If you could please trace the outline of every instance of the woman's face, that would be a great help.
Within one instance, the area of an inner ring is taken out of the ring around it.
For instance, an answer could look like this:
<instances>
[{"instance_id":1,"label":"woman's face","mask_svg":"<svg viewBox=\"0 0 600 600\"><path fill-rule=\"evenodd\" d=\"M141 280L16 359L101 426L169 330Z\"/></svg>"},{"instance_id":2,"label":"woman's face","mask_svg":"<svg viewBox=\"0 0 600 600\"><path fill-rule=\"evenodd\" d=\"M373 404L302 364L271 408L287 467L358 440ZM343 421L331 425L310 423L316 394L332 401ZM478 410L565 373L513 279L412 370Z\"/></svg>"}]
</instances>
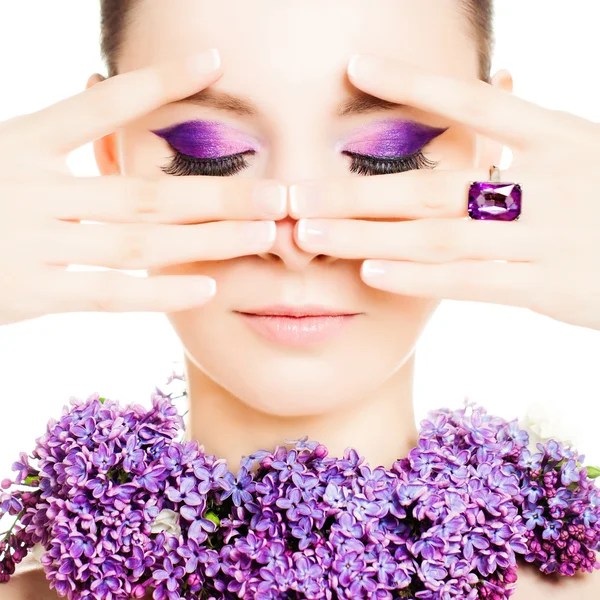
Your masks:
<instances>
[{"instance_id":1,"label":"woman's face","mask_svg":"<svg viewBox=\"0 0 600 600\"><path fill-rule=\"evenodd\" d=\"M451 124L439 117L406 107L364 109L339 116L340 106L361 95L344 74L352 53L371 53L408 61L454 76L478 77L478 60L468 21L458 9L458 0L305 0L296 3L273 0L218 2L211 0L140 0L127 33L119 71L127 71L184 53L219 48L225 75L210 89L242 97L253 104L255 114L239 114L227 108L189 103L169 104L118 132L122 174L168 178L159 168L169 165L174 154L169 143L186 145L179 150L199 157L216 156L254 149L246 159L249 166L233 177L271 177L287 185L306 179L336 177L366 177L351 170L351 159L342 150L387 157L425 146L425 155L445 169L474 167L478 141L474 133L454 124L443 133L418 132L400 123L410 121L444 129ZM204 307L168 315L191 360L211 379L251 407L275 415L302 415L323 413L375 394L411 356L421 333L437 306L438 300L389 294L367 287L360 278L360 262L304 253L294 242L294 219L277 221L277 240L270 253L217 262L200 262L150 273L207 274L217 280L217 297ZM315 343L296 345L273 341L258 333L239 312L277 305L301 306L320 305L348 313L358 313L334 336ZM190 121L210 121L221 125L187 125L183 137L162 137L152 132Z\"/></svg>"}]
</instances>

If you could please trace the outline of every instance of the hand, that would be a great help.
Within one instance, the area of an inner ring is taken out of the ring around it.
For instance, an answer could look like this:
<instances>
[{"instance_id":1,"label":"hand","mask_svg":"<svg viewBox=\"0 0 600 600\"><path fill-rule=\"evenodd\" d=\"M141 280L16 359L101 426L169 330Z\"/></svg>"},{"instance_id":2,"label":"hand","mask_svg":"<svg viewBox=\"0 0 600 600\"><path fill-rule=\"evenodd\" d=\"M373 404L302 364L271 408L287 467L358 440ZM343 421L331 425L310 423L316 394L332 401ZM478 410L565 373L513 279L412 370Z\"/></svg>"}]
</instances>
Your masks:
<instances>
[{"instance_id":1,"label":"hand","mask_svg":"<svg viewBox=\"0 0 600 600\"><path fill-rule=\"evenodd\" d=\"M207 277L177 276L137 277L115 271L66 271L69 264L96 266L126 270L153 269L196 261L220 260L268 251L276 238L274 219L286 216L286 187L262 179L209 177L159 177L154 180L125 176L78 178L70 176L64 162L69 152L163 105L194 93L219 79L223 72L208 52L189 61L184 60L145 68L108 79L80 94L30 115L19 116L0 125L0 325L53 313L77 311L145 311L172 312L207 303L215 292L215 281ZM81 219L102 224L80 224Z\"/></svg>"},{"instance_id":2,"label":"hand","mask_svg":"<svg viewBox=\"0 0 600 600\"><path fill-rule=\"evenodd\" d=\"M467 217L467 195L470 181L489 180L489 170L425 170L377 176L322 181L302 182L290 188L291 214L298 219L296 241L304 250L349 259L366 259L360 272L365 284L397 294L495 303L524 307L567 323L600 330L600 178L600 125L574 115L546 109L478 80L467 81L436 75L403 63L366 57L352 61L348 71L353 84L368 93L397 103L410 105L465 125L514 149L511 168L502 172L502 181L521 183L523 191L523 207L519 221L475 221ZM359 218L406 220L401 222L363 221Z\"/></svg>"}]
</instances>

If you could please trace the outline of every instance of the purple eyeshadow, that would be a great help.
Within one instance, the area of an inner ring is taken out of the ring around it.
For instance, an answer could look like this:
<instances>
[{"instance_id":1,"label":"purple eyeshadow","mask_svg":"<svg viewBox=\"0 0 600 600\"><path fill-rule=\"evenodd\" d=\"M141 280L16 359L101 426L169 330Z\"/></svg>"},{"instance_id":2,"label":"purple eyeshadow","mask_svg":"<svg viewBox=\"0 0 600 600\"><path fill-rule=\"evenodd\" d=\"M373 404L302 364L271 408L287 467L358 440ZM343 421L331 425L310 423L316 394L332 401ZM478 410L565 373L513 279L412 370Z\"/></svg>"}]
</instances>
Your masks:
<instances>
[{"instance_id":1,"label":"purple eyeshadow","mask_svg":"<svg viewBox=\"0 0 600 600\"><path fill-rule=\"evenodd\" d=\"M439 128L412 121L389 119L366 125L353 132L350 137L338 145L339 150L358 154L384 158L400 157L412 154L418 151L435 138L445 132L449 128Z\"/></svg>"},{"instance_id":2,"label":"purple eyeshadow","mask_svg":"<svg viewBox=\"0 0 600 600\"><path fill-rule=\"evenodd\" d=\"M167 141L171 147L183 154L197 158L216 158L251 151L258 151L259 147L257 142L250 137L240 131L221 122L197 120L180 123L160 130L152 130L153 133Z\"/></svg>"}]
</instances>

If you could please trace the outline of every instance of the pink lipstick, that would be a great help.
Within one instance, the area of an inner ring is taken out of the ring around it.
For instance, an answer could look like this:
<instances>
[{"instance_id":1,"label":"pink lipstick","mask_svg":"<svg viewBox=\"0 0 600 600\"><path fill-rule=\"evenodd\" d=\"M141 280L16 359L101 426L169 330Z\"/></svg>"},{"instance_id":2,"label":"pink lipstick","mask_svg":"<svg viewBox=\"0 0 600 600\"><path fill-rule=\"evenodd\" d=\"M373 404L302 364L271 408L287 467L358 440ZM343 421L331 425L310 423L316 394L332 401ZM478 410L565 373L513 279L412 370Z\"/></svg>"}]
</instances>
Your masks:
<instances>
[{"instance_id":1,"label":"pink lipstick","mask_svg":"<svg viewBox=\"0 0 600 600\"><path fill-rule=\"evenodd\" d=\"M269 307L237 312L242 316L252 329L267 340L283 345L301 347L330 340L341 334L347 327L360 313L344 310L338 310L316 305L294 306L277 305Z\"/></svg>"}]
</instances>

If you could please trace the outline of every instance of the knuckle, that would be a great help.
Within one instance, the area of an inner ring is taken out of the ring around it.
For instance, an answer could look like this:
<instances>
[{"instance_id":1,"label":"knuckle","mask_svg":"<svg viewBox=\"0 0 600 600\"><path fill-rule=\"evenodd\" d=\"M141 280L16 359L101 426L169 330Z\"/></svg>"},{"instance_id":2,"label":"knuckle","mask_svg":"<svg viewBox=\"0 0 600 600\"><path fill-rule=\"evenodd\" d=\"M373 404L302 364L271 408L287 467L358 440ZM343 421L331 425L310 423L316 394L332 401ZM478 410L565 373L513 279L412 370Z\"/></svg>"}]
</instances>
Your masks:
<instances>
[{"instance_id":1,"label":"knuckle","mask_svg":"<svg viewBox=\"0 0 600 600\"><path fill-rule=\"evenodd\" d=\"M148 238L148 227L145 225L136 225L123 226L118 231L115 247L115 251L118 263L121 267L134 270L143 269L148 256L149 241Z\"/></svg>"},{"instance_id":2,"label":"knuckle","mask_svg":"<svg viewBox=\"0 0 600 600\"><path fill-rule=\"evenodd\" d=\"M93 287L91 295L89 298L89 308L94 312L114 312L117 307L117 300L114 287L111 282L105 280L102 285L97 285Z\"/></svg>"},{"instance_id":3,"label":"knuckle","mask_svg":"<svg viewBox=\"0 0 600 600\"><path fill-rule=\"evenodd\" d=\"M447 277L448 279L447 283L460 288L461 292L468 296L473 296L478 290L480 286L480 279L477 275L478 267L479 266L470 261L466 260L460 262L456 262L449 265Z\"/></svg>"},{"instance_id":4,"label":"knuckle","mask_svg":"<svg viewBox=\"0 0 600 600\"><path fill-rule=\"evenodd\" d=\"M490 110L490 105L489 96L481 86L488 85L478 81L469 84L464 88L457 90L453 95L453 99L454 107L458 114L464 114L476 121L487 120Z\"/></svg>"},{"instance_id":5,"label":"knuckle","mask_svg":"<svg viewBox=\"0 0 600 600\"><path fill-rule=\"evenodd\" d=\"M424 178L418 190L416 189L410 194L414 197L421 197L421 202L424 209L427 213L438 213L447 206L447 194L441 192L436 184L436 176L440 175L431 171L423 171L421 175Z\"/></svg>"},{"instance_id":6,"label":"knuckle","mask_svg":"<svg viewBox=\"0 0 600 600\"><path fill-rule=\"evenodd\" d=\"M454 256L456 252L456 240L451 228L445 222L432 220L425 222L429 227L428 238L429 236L429 251L433 259L441 261L447 260L451 260Z\"/></svg>"},{"instance_id":7,"label":"knuckle","mask_svg":"<svg viewBox=\"0 0 600 600\"><path fill-rule=\"evenodd\" d=\"M132 75L136 76L137 83L147 96L158 99L167 99L175 81L177 80L177 74L172 72L172 70L161 64L162 65L156 65L141 69Z\"/></svg>"},{"instance_id":8,"label":"knuckle","mask_svg":"<svg viewBox=\"0 0 600 600\"><path fill-rule=\"evenodd\" d=\"M89 97L90 103L90 107L95 119L102 122L110 121L115 115L122 113L123 102L129 101L116 93L108 93L116 84L116 79L121 75L117 75L113 78L104 80L99 82L85 92Z\"/></svg>"},{"instance_id":9,"label":"knuckle","mask_svg":"<svg viewBox=\"0 0 600 600\"><path fill-rule=\"evenodd\" d=\"M137 179L134 184L134 190L132 194L132 215L135 220L143 221L152 220L161 213L163 192L164 186L162 180L153 180Z\"/></svg>"},{"instance_id":10,"label":"knuckle","mask_svg":"<svg viewBox=\"0 0 600 600\"><path fill-rule=\"evenodd\" d=\"M333 190L333 194L327 193L324 197L333 197L335 200L335 209L343 211L352 216L362 215L364 212L364 206L369 200L373 193L373 182L368 180L372 178L365 177L354 179L349 183L343 182L339 189ZM353 186L351 182L355 182Z\"/></svg>"}]
</instances>

